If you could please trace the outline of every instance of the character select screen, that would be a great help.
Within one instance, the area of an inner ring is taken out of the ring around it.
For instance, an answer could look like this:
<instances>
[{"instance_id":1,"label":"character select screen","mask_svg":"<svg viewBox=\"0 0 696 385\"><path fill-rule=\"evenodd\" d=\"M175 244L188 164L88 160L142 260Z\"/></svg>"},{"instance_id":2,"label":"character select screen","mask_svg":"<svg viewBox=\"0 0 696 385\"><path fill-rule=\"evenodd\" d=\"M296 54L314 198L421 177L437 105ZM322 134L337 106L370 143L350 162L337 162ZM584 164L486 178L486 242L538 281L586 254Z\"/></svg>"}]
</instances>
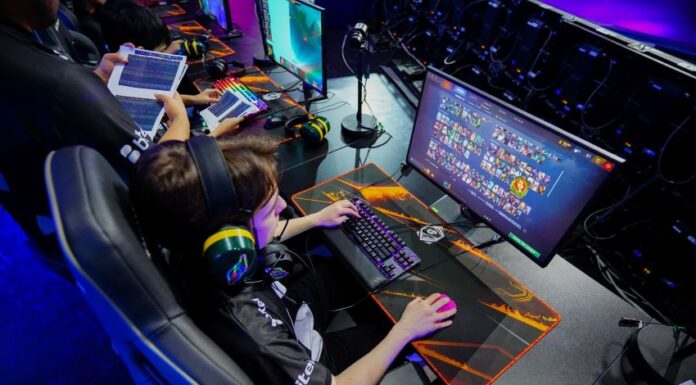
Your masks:
<instances>
[{"instance_id":1,"label":"character select screen","mask_svg":"<svg viewBox=\"0 0 696 385\"><path fill-rule=\"evenodd\" d=\"M519 115L442 78L431 73L424 89L409 157L410 161L421 171L487 220L497 224L500 231L537 258L547 254L562 236L604 179L614 167L614 163L583 147L579 146Z\"/></svg>"}]
</instances>

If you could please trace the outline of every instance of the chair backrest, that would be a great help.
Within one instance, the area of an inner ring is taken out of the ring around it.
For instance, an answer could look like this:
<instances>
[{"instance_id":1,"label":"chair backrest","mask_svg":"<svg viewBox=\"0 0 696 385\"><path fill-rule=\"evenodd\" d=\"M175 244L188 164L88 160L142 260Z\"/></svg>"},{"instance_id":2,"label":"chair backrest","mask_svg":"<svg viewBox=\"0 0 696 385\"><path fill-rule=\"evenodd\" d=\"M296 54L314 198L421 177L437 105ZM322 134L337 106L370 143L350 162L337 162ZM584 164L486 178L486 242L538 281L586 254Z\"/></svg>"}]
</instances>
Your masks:
<instances>
[{"instance_id":1,"label":"chair backrest","mask_svg":"<svg viewBox=\"0 0 696 385\"><path fill-rule=\"evenodd\" d=\"M195 325L177 302L172 290L150 259L141 241L129 199L128 187L99 153L85 146L74 146L52 152L45 162L45 176L51 210L55 221L61 249L80 288L112 339L114 347L128 367L136 384L253 384L246 374L211 340Z\"/></svg>"}]
</instances>

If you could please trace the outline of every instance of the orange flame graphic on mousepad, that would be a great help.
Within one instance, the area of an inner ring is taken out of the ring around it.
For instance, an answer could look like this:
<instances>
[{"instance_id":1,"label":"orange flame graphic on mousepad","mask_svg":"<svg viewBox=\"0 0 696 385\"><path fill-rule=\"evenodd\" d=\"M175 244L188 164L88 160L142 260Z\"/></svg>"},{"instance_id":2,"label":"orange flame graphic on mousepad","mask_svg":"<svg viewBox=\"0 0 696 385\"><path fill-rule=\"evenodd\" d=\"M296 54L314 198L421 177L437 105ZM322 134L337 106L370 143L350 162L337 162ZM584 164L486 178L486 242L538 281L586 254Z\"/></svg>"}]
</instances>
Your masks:
<instances>
[{"instance_id":1,"label":"orange flame graphic on mousepad","mask_svg":"<svg viewBox=\"0 0 696 385\"><path fill-rule=\"evenodd\" d=\"M480 385L492 383L560 322L560 315L503 269L482 251L474 248L456 229L448 225L443 225L444 238L434 243L422 242L418 236L419 229L428 224L443 224L443 220L375 164L371 163L321 183L292 197L294 203L305 215L316 212L337 200L356 195L369 202L378 214L422 259L420 264L374 294L373 298L391 320L396 323L406 305L414 298L424 298L434 292L446 293L456 302L458 310L452 325L412 344L421 356L445 383L455 385Z\"/></svg>"}]
</instances>

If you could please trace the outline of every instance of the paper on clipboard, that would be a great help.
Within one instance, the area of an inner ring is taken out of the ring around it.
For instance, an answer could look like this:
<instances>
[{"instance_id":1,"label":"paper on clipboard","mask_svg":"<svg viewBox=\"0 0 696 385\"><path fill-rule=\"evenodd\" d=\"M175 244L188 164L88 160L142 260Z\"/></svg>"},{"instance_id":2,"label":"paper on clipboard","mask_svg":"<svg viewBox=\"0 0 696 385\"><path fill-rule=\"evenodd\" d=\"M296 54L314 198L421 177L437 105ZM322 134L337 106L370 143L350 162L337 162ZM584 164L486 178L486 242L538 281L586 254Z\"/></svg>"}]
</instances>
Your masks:
<instances>
[{"instance_id":1,"label":"paper on clipboard","mask_svg":"<svg viewBox=\"0 0 696 385\"><path fill-rule=\"evenodd\" d=\"M180 83L188 67L185 56L168 54L140 49L129 46L121 46L119 54L128 60L128 63L117 63L108 82L108 88L119 101L126 112L132 117L145 135L153 140L164 114L164 107L155 98L155 94L173 95Z\"/></svg>"},{"instance_id":2,"label":"paper on clipboard","mask_svg":"<svg viewBox=\"0 0 696 385\"><path fill-rule=\"evenodd\" d=\"M259 111L257 107L251 104L241 95L230 90L226 90L217 103L212 105L199 113L206 123L206 124L211 131L214 131L221 122L228 118L244 117Z\"/></svg>"}]
</instances>

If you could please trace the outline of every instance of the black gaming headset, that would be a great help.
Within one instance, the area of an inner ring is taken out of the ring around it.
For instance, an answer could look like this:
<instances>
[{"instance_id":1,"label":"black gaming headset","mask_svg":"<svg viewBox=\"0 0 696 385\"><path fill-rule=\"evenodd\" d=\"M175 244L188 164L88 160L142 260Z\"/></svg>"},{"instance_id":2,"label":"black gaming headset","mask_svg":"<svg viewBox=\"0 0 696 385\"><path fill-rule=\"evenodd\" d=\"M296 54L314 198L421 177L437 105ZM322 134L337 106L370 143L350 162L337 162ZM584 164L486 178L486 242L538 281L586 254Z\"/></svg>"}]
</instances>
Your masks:
<instances>
[{"instance_id":1,"label":"black gaming headset","mask_svg":"<svg viewBox=\"0 0 696 385\"><path fill-rule=\"evenodd\" d=\"M211 274L215 286L223 289L233 287L255 273L258 264L257 255L264 255L265 271L271 279L282 279L288 275L292 267L292 259L283 245L271 243L258 253L255 234L244 223L224 224L213 233L205 237L202 252L206 270ZM250 207L249 198L238 193L223 154L214 138L206 136L195 136L186 141L186 148L193 160L201 182L206 203L207 219L228 217L233 214L244 214L250 218L254 209Z\"/></svg>"},{"instance_id":2,"label":"black gaming headset","mask_svg":"<svg viewBox=\"0 0 696 385\"><path fill-rule=\"evenodd\" d=\"M330 124L327 118L320 116L316 116L312 117L308 114L303 114L289 118L285 123L286 134L294 137L297 132L302 137L304 141L312 145L317 145L323 142L330 129Z\"/></svg>"},{"instance_id":3,"label":"black gaming headset","mask_svg":"<svg viewBox=\"0 0 696 385\"><path fill-rule=\"evenodd\" d=\"M186 148L193 160L201 182L206 203L207 218L218 218L241 213L251 218L252 211L248 206L248 198L238 195L224 156L215 139L207 136L195 136L186 141ZM203 257L206 268L212 275L216 286L225 287L233 286L254 274L257 262L256 241L254 234L243 224L226 224L212 234L206 237L203 246Z\"/></svg>"},{"instance_id":4,"label":"black gaming headset","mask_svg":"<svg viewBox=\"0 0 696 385\"><path fill-rule=\"evenodd\" d=\"M218 58L210 60L207 59L207 54L209 46L208 37L204 35L200 37L187 38L183 40L180 50L180 54L184 54L190 59L201 59L201 60L206 71L212 78L217 79L224 77L226 75L228 68L228 64L224 59Z\"/></svg>"}]
</instances>

